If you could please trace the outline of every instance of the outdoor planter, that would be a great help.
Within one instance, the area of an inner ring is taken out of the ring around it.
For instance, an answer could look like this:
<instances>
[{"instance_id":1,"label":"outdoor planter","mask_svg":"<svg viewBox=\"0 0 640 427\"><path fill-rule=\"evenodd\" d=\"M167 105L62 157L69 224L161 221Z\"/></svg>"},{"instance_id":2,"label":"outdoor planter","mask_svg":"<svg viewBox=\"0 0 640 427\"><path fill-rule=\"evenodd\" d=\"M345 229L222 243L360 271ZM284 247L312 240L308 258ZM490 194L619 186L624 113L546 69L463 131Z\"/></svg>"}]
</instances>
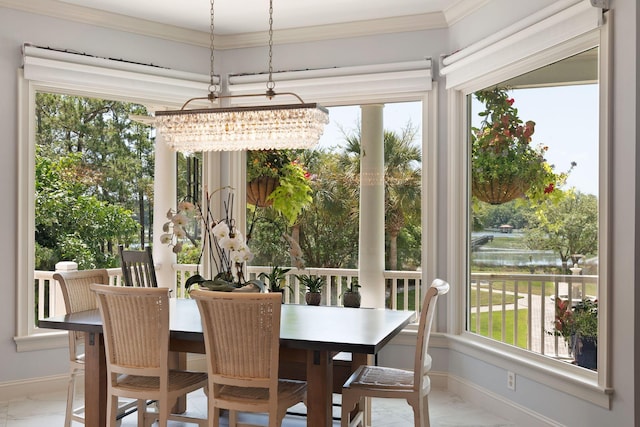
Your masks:
<instances>
[{"instance_id":1,"label":"outdoor planter","mask_svg":"<svg viewBox=\"0 0 640 427\"><path fill-rule=\"evenodd\" d=\"M473 197L479 200L493 205L505 203L526 196L531 199L540 198L551 193L566 181L568 173L554 173L553 168L544 157L547 147L541 145L535 146L531 143L535 128L535 122L531 121L524 122L519 118L517 109L513 107L514 99L508 96L506 89L495 88L474 92L477 99L484 104L485 110L478 114L483 118L479 128L472 127L471 138L471 188Z\"/></svg>"},{"instance_id":2,"label":"outdoor planter","mask_svg":"<svg viewBox=\"0 0 640 427\"><path fill-rule=\"evenodd\" d=\"M268 207L273 205L273 200L269 199L268 198L279 185L279 179L276 177L262 176L253 179L247 183L247 203L248 203L257 207Z\"/></svg>"}]
</instances>

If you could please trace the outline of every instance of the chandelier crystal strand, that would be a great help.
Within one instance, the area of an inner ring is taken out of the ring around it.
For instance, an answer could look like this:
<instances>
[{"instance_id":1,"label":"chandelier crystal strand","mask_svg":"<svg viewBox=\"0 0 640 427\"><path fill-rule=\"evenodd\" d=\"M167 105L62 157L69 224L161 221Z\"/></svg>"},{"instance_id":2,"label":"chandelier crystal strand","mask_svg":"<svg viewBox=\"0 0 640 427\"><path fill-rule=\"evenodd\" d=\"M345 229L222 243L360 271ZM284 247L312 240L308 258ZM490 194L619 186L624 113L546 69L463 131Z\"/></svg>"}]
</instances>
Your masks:
<instances>
[{"instance_id":1,"label":"chandelier crystal strand","mask_svg":"<svg viewBox=\"0 0 640 427\"><path fill-rule=\"evenodd\" d=\"M232 95L219 95L214 80L214 0L210 0L211 10L210 60L211 64L209 94L203 98L194 98L187 101L180 110L166 111L156 111L155 126L165 142L171 149L185 153L216 151L258 150L271 149L304 149L311 148L317 144L329 119L327 110L317 103L304 103L300 97L293 93L276 94L274 90L275 84L272 79L273 15L273 0L270 0L269 15L269 73L266 94ZM298 99L299 104L265 105L246 107L213 108L201 109L185 109L191 101L207 99L211 102L224 98L263 96L271 101L277 95L289 95Z\"/></svg>"}]
</instances>

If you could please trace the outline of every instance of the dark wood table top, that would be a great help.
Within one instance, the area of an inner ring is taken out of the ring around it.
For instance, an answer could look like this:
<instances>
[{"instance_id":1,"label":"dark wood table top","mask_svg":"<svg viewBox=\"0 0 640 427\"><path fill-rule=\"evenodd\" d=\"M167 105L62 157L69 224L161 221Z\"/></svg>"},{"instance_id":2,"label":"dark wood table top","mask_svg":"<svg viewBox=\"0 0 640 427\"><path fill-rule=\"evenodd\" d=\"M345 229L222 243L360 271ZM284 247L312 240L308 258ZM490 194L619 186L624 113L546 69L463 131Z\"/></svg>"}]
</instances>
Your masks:
<instances>
[{"instance_id":1,"label":"dark wood table top","mask_svg":"<svg viewBox=\"0 0 640 427\"><path fill-rule=\"evenodd\" d=\"M314 350L375 354L412 320L413 312L382 309L350 308L331 306L315 306L283 304L281 318L281 347ZM171 338L194 341L203 341L202 326L195 300L171 298L170 303L170 322ZM51 317L39 321L40 328L71 330L87 332L102 333L102 323L98 309L59 316Z\"/></svg>"}]
</instances>

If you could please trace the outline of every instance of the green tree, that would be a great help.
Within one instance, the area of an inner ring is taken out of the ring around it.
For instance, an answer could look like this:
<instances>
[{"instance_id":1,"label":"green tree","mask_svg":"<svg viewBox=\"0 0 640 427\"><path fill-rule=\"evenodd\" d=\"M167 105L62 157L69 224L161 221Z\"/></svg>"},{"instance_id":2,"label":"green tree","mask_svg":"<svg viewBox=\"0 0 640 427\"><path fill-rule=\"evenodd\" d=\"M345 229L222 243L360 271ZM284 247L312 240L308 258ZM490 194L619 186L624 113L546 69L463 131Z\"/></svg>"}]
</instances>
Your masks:
<instances>
[{"instance_id":1,"label":"green tree","mask_svg":"<svg viewBox=\"0 0 640 427\"><path fill-rule=\"evenodd\" d=\"M130 120L130 114L146 115L146 109L139 105L108 100L39 92L36 96L36 116L37 132L36 141L42 155L55 161L71 153L80 153L83 167L83 182L86 187L84 194L94 196L100 201L121 206L133 212L140 225L140 235L130 240L143 244L151 240L153 196L154 146L153 141L149 136L148 126Z\"/></svg>"},{"instance_id":2,"label":"green tree","mask_svg":"<svg viewBox=\"0 0 640 427\"><path fill-rule=\"evenodd\" d=\"M525 237L525 242L530 249L545 249L555 251L560 257L564 268L567 268L568 261L574 254L591 255L596 255L598 247L598 201L596 196L579 192L563 191L563 196L557 203L546 201L540 205L538 210L531 215Z\"/></svg>"},{"instance_id":3,"label":"green tree","mask_svg":"<svg viewBox=\"0 0 640 427\"><path fill-rule=\"evenodd\" d=\"M106 249L109 242L127 241L136 233L138 226L129 210L98 200L95 196L86 194L89 187L85 184L87 168L83 165L80 153L73 153L55 160L41 156L39 148L36 157L36 208L35 223L36 269L53 270L56 263L62 260L76 261L81 269L115 266L113 255Z\"/></svg>"},{"instance_id":4,"label":"green tree","mask_svg":"<svg viewBox=\"0 0 640 427\"><path fill-rule=\"evenodd\" d=\"M402 231L408 232L406 227L409 222L414 236L406 235L402 242L411 244L414 249L416 243L420 242L419 232L421 205L421 151L415 140L417 129L409 121L399 134L391 131L384 131L385 221L385 229L388 240L388 268L394 270L398 268L399 260L398 239ZM359 173L360 166L361 134L359 128L357 132L345 136L347 144L342 162L345 170L352 174ZM419 256L411 262L419 265L420 261Z\"/></svg>"},{"instance_id":5,"label":"green tree","mask_svg":"<svg viewBox=\"0 0 640 427\"><path fill-rule=\"evenodd\" d=\"M309 207L304 210L298 222L300 231L300 243L307 265L321 267L344 268L353 268L357 267L358 247L358 180L349 170L342 167L342 155L324 151L310 151L304 159L311 173L313 193L313 201Z\"/></svg>"},{"instance_id":6,"label":"green tree","mask_svg":"<svg viewBox=\"0 0 640 427\"><path fill-rule=\"evenodd\" d=\"M481 225L481 229L492 228L497 228L501 225L506 224L512 225L515 229L521 229L526 227L528 223L528 217L531 206L520 199L497 205L492 205L482 202L477 202L478 206L474 206L474 214Z\"/></svg>"}]
</instances>

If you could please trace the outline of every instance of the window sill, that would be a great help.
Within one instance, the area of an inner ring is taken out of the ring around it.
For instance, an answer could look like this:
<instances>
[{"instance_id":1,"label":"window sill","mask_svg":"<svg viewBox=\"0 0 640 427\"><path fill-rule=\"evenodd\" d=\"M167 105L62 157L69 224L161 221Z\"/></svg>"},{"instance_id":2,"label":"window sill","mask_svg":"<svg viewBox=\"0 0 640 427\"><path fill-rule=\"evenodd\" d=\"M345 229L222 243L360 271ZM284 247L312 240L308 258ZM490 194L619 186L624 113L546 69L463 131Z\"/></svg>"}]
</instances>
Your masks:
<instances>
[{"instance_id":1,"label":"window sill","mask_svg":"<svg viewBox=\"0 0 640 427\"><path fill-rule=\"evenodd\" d=\"M513 371L551 388L561 391L609 410L613 389L601 386L598 382L598 372L591 371L550 358L497 342L489 340L467 333L461 335L433 334L430 346L449 349L466 355L504 369Z\"/></svg>"},{"instance_id":2,"label":"window sill","mask_svg":"<svg viewBox=\"0 0 640 427\"><path fill-rule=\"evenodd\" d=\"M65 331L56 331L54 332L44 332L28 336L20 336L14 337L17 352L24 352L63 348L68 347L69 343L68 338L68 333Z\"/></svg>"}]
</instances>

